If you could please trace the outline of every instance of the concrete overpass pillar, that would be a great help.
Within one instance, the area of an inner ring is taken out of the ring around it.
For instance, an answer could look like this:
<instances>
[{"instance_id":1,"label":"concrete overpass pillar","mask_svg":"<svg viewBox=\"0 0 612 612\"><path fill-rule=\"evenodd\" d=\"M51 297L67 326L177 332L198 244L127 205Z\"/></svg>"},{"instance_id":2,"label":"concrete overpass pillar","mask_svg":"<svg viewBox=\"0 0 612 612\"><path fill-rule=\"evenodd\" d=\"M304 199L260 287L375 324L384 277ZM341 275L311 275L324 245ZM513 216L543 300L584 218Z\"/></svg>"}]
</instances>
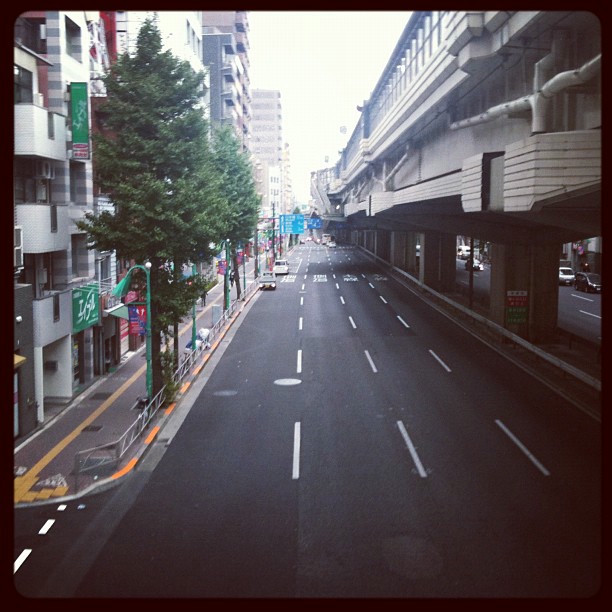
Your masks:
<instances>
[{"instance_id":1,"label":"concrete overpass pillar","mask_svg":"<svg viewBox=\"0 0 612 612\"><path fill-rule=\"evenodd\" d=\"M419 275L419 280L436 291L452 291L455 285L456 263L456 235L437 232L424 232L421 236Z\"/></svg>"},{"instance_id":2,"label":"concrete overpass pillar","mask_svg":"<svg viewBox=\"0 0 612 612\"><path fill-rule=\"evenodd\" d=\"M405 270L416 276L418 270L417 261L416 244L417 246L417 234L414 232L408 232L404 235L406 236L405 249Z\"/></svg>"},{"instance_id":3,"label":"concrete overpass pillar","mask_svg":"<svg viewBox=\"0 0 612 612\"><path fill-rule=\"evenodd\" d=\"M391 238L390 249L391 257L390 261L391 265L399 268L405 271L405 252L406 232L394 231L391 234Z\"/></svg>"},{"instance_id":4,"label":"concrete overpass pillar","mask_svg":"<svg viewBox=\"0 0 612 612\"><path fill-rule=\"evenodd\" d=\"M557 324L558 308L558 284L559 244L540 244L492 245L492 257L490 295L491 299L490 314L493 321L533 343L549 342L553 339Z\"/></svg>"}]
</instances>

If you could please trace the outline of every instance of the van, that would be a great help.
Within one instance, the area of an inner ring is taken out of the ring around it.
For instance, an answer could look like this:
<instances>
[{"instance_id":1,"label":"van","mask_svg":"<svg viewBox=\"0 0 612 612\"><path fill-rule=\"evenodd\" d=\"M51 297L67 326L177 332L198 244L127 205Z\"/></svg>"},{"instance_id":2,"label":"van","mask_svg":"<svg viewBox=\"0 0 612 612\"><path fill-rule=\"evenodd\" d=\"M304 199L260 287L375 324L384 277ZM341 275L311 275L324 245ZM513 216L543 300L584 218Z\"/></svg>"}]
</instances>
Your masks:
<instances>
[{"instance_id":1,"label":"van","mask_svg":"<svg viewBox=\"0 0 612 612\"><path fill-rule=\"evenodd\" d=\"M274 264L273 268L274 274L289 274L289 268L288 261L284 259L277 259Z\"/></svg>"},{"instance_id":2,"label":"van","mask_svg":"<svg viewBox=\"0 0 612 612\"><path fill-rule=\"evenodd\" d=\"M274 272L268 270L264 270L259 277L258 281L260 289L264 290L265 289L270 289L275 290L276 286L276 276Z\"/></svg>"}]
</instances>

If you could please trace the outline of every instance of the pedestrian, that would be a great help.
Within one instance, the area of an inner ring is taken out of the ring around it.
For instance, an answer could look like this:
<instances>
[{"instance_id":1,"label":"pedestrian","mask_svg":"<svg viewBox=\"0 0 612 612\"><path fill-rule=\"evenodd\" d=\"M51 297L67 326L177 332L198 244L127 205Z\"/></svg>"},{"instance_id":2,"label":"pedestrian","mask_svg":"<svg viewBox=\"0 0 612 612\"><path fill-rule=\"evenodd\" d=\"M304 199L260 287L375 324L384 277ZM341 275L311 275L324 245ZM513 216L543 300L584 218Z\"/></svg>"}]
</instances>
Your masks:
<instances>
[{"instance_id":1,"label":"pedestrian","mask_svg":"<svg viewBox=\"0 0 612 612\"><path fill-rule=\"evenodd\" d=\"M204 290L201 297L201 301L203 308L206 304L206 302L207 292L208 291Z\"/></svg>"}]
</instances>

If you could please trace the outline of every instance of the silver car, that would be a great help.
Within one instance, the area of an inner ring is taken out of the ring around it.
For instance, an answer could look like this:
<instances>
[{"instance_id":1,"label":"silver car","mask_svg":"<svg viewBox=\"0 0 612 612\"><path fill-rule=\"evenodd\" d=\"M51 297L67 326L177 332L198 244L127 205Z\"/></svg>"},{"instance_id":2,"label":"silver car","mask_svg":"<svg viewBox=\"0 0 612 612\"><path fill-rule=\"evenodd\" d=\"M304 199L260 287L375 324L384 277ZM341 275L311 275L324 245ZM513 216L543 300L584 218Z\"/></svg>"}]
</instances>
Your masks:
<instances>
[{"instance_id":1,"label":"silver car","mask_svg":"<svg viewBox=\"0 0 612 612\"><path fill-rule=\"evenodd\" d=\"M575 275L572 269L568 267L559 267L559 285L573 285L575 280Z\"/></svg>"}]
</instances>

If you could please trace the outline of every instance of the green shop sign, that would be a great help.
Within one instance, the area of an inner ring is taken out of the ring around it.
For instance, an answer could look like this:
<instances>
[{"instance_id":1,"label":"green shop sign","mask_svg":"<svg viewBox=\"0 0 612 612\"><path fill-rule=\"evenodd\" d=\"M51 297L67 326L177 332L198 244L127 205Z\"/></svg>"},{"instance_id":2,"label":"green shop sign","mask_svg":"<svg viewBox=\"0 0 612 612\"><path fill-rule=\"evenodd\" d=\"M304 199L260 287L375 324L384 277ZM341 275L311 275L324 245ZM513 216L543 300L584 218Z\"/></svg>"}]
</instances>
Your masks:
<instances>
[{"instance_id":1,"label":"green shop sign","mask_svg":"<svg viewBox=\"0 0 612 612\"><path fill-rule=\"evenodd\" d=\"M90 159L89 140L88 98L87 83L83 82L72 82L70 90L71 94L72 141L73 155L73 159Z\"/></svg>"},{"instance_id":2,"label":"green shop sign","mask_svg":"<svg viewBox=\"0 0 612 612\"><path fill-rule=\"evenodd\" d=\"M91 284L73 290L72 295L72 308L73 334L99 323L99 289L97 284Z\"/></svg>"}]
</instances>

